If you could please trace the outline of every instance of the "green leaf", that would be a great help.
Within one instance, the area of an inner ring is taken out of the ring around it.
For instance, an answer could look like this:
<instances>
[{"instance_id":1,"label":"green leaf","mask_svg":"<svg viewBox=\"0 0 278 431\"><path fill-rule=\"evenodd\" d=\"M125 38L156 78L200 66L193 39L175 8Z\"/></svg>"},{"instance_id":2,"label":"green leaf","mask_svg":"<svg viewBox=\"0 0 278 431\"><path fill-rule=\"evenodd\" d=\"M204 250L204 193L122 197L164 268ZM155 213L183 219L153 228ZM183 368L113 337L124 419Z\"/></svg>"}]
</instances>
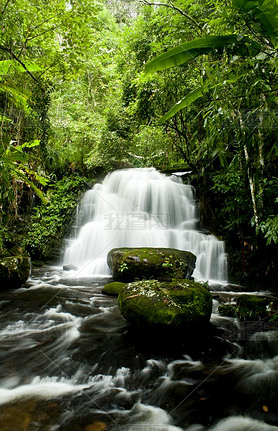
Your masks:
<instances>
[{"instance_id":1,"label":"green leaf","mask_svg":"<svg viewBox=\"0 0 278 431\"><path fill-rule=\"evenodd\" d=\"M25 173L15 167L11 169L15 172L15 174L22 178L22 180L34 190L37 196L41 199L44 204L48 204L48 200L42 191L38 189L38 187L30 180L28 178L25 174Z\"/></svg>"},{"instance_id":2,"label":"green leaf","mask_svg":"<svg viewBox=\"0 0 278 431\"><path fill-rule=\"evenodd\" d=\"M278 4L277 0L258 0L254 1L234 0L233 2L236 8L242 11L242 13L247 13L252 12L254 19L261 24L262 32L264 36L268 38L274 46L276 46L278 37Z\"/></svg>"},{"instance_id":3,"label":"green leaf","mask_svg":"<svg viewBox=\"0 0 278 431\"><path fill-rule=\"evenodd\" d=\"M6 60L0 61L0 75L4 75L14 70L21 73L26 72L27 68L29 72L39 71L42 69L39 66L34 63L24 63L24 64L26 68L26 70L21 64L14 60L9 59L11 60Z\"/></svg>"},{"instance_id":4,"label":"green leaf","mask_svg":"<svg viewBox=\"0 0 278 431\"><path fill-rule=\"evenodd\" d=\"M18 148L16 147L12 149L12 151L7 150L5 154L5 158L10 162L14 163L15 162L27 162L29 158L29 155L26 153L22 152L22 151L21 147Z\"/></svg>"},{"instance_id":5,"label":"green leaf","mask_svg":"<svg viewBox=\"0 0 278 431\"><path fill-rule=\"evenodd\" d=\"M8 96L15 104L17 106L24 109L27 113L31 111L28 105L28 96L27 94L22 92L15 88L5 84L1 84L0 87L0 91L6 92Z\"/></svg>"},{"instance_id":6,"label":"green leaf","mask_svg":"<svg viewBox=\"0 0 278 431\"><path fill-rule=\"evenodd\" d=\"M204 87L199 87L189 93L182 99L178 102L164 115L160 118L159 123L163 123L173 116L182 109L191 105L194 101L203 96L206 91L208 91L208 88L203 86Z\"/></svg>"},{"instance_id":7,"label":"green leaf","mask_svg":"<svg viewBox=\"0 0 278 431\"><path fill-rule=\"evenodd\" d=\"M40 140L34 140L32 141L23 143L21 147L22 148L29 148L37 146L41 145L40 144Z\"/></svg>"},{"instance_id":8,"label":"green leaf","mask_svg":"<svg viewBox=\"0 0 278 431\"><path fill-rule=\"evenodd\" d=\"M227 47L233 47L234 53L241 55L252 55L257 54L260 49L260 45L258 43L249 41L248 39L244 39L235 34L220 36L209 36L195 39L189 42L184 43L158 56L146 64L145 69L145 73L153 73L157 71L163 70L183 64L201 55L210 53L216 50L218 51L222 51Z\"/></svg>"},{"instance_id":9,"label":"green leaf","mask_svg":"<svg viewBox=\"0 0 278 431\"><path fill-rule=\"evenodd\" d=\"M257 16L257 18L261 23L263 27L266 32L266 34L270 39L274 47L277 43L278 33L278 5L277 0L265 0L261 6L260 7L260 12Z\"/></svg>"},{"instance_id":10,"label":"green leaf","mask_svg":"<svg viewBox=\"0 0 278 431\"><path fill-rule=\"evenodd\" d=\"M12 120L2 115L0 115L0 122L12 122Z\"/></svg>"}]
</instances>

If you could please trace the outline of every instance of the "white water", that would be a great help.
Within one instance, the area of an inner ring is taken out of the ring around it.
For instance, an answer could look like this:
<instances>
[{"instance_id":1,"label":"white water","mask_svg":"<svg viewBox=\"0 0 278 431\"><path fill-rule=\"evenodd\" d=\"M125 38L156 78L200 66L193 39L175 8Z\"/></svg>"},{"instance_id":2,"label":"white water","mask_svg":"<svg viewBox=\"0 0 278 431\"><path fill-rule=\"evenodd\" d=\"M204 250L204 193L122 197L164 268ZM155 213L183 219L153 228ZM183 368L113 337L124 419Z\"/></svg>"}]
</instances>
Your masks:
<instances>
[{"instance_id":1,"label":"white water","mask_svg":"<svg viewBox=\"0 0 278 431\"><path fill-rule=\"evenodd\" d=\"M106 176L102 184L97 184L86 193L77 214L76 227L78 231L77 238L70 240L70 244L66 249L63 260L64 264L73 264L79 267L81 275L110 276L110 271L106 262L107 253L113 248L122 247L164 247L190 251L197 256L196 266L193 276L197 281L225 284L227 279L227 265L223 242L218 240L212 235L206 235L196 230L196 207L193 187L182 183L181 179L176 176L168 177L152 168L118 170Z\"/></svg>"}]
</instances>

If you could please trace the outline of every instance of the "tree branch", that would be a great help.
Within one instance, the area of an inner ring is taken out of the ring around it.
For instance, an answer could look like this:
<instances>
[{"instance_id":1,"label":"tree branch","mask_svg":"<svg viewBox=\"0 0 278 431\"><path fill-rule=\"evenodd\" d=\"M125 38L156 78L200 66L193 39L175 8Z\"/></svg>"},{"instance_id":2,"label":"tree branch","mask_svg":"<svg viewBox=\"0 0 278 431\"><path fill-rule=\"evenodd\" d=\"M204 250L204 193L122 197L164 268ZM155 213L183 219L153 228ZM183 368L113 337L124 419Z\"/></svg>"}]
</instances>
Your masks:
<instances>
[{"instance_id":1,"label":"tree branch","mask_svg":"<svg viewBox=\"0 0 278 431\"><path fill-rule=\"evenodd\" d=\"M32 28L27 30L27 35L24 42L23 42L21 50L19 54L19 56L21 55L26 45L29 41L41 36L42 35L48 31L51 31L57 27L55 25L53 28L45 30L45 31L37 35L31 37L32 33L37 29L50 21L56 17L54 16L52 16L50 17L44 21L36 25Z\"/></svg>"},{"instance_id":2,"label":"tree branch","mask_svg":"<svg viewBox=\"0 0 278 431\"><path fill-rule=\"evenodd\" d=\"M53 26L53 27L46 30L38 34L31 37L28 37L25 42L26 43L27 43L32 40L43 35L48 32L55 30L57 27L58 26Z\"/></svg>"},{"instance_id":3,"label":"tree branch","mask_svg":"<svg viewBox=\"0 0 278 431\"><path fill-rule=\"evenodd\" d=\"M180 146L176 140L174 140L173 144L177 149L179 151L181 155L187 163L190 168L194 171L194 168L191 163L186 153L182 147L181 144ZM184 135L180 129L179 128L176 122L172 122L173 125L169 124L168 125L167 127L175 131L178 136L180 141L182 142L182 139L185 139Z\"/></svg>"},{"instance_id":4,"label":"tree branch","mask_svg":"<svg viewBox=\"0 0 278 431\"><path fill-rule=\"evenodd\" d=\"M198 32L199 36L201 31L202 33L202 27L189 15L181 9L172 3L172 1L171 0L170 4L166 3L153 3L148 0L139 0L139 2L149 6L160 6L167 7L178 12L194 25L194 26L198 28L197 34Z\"/></svg>"},{"instance_id":5,"label":"tree branch","mask_svg":"<svg viewBox=\"0 0 278 431\"><path fill-rule=\"evenodd\" d=\"M43 90L39 82L35 76L30 72L26 66L14 53L12 49L13 48L8 48L4 46L0 45L0 50L4 51L9 53L12 59L16 60L24 69L27 73L40 87Z\"/></svg>"}]
</instances>

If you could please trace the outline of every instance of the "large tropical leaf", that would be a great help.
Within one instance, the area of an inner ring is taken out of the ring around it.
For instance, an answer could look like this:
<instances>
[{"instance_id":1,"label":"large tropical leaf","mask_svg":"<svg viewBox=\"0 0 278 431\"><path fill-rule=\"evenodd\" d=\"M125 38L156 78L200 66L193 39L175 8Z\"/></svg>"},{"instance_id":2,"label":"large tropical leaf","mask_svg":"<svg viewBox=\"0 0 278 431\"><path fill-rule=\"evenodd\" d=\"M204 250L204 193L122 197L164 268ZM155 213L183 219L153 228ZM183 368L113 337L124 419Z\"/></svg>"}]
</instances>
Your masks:
<instances>
[{"instance_id":1,"label":"large tropical leaf","mask_svg":"<svg viewBox=\"0 0 278 431\"><path fill-rule=\"evenodd\" d=\"M167 113L160 118L159 123L163 123L173 116L182 109L191 105L194 101L203 96L206 91L208 91L208 87L202 86L204 87L199 87L189 93L172 107Z\"/></svg>"},{"instance_id":2,"label":"large tropical leaf","mask_svg":"<svg viewBox=\"0 0 278 431\"><path fill-rule=\"evenodd\" d=\"M235 53L239 55L253 55L259 52L260 48L259 44L248 39L240 38L235 33L230 35L218 36L207 36L202 38L198 38L180 45L171 49L155 58L146 64L145 69L146 73L153 73L157 71L163 70L183 64L201 55L210 53L215 51L222 52L227 47L232 47Z\"/></svg>"},{"instance_id":3,"label":"large tropical leaf","mask_svg":"<svg viewBox=\"0 0 278 431\"><path fill-rule=\"evenodd\" d=\"M239 80L243 75L234 75L227 79L221 83L215 84L213 86L211 82L206 83L206 84L195 89L189 93L172 107L168 112L162 116L159 120L160 123L164 123L182 109L190 106L194 102L201 97L203 97L205 93L219 86L227 84L232 84Z\"/></svg>"}]
</instances>

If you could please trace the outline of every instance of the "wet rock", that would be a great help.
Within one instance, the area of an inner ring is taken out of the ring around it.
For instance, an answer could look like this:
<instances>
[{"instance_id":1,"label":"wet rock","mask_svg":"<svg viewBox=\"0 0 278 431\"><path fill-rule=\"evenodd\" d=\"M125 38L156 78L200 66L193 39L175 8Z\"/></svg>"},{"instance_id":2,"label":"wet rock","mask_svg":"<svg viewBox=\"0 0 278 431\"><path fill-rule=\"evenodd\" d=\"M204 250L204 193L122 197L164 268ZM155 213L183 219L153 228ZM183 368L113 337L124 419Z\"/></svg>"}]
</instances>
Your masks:
<instances>
[{"instance_id":1,"label":"wet rock","mask_svg":"<svg viewBox=\"0 0 278 431\"><path fill-rule=\"evenodd\" d=\"M210 292L199 283L185 279L168 282L160 282L156 280L147 280L130 283L121 288L118 297L118 302L121 313L125 319L140 329L150 328L155 329L187 329L192 330L202 328L208 325L210 319L212 308L212 298Z\"/></svg>"},{"instance_id":2,"label":"wet rock","mask_svg":"<svg viewBox=\"0 0 278 431\"><path fill-rule=\"evenodd\" d=\"M79 269L76 265L70 264L66 264L68 265L64 265L63 268L64 271L78 270Z\"/></svg>"},{"instance_id":3,"label":"wet rock","mask_svg":"<svg viewBox=\"0 0 278 431\"><path fill-rule=\"evenodd\" d=\"M31 260L29 256L25 255L18 255L20 256L15 256L0 258L0 282L1 290L5 290L13 288L18 288L22 286L27 280L30 274L31 268Z\"/></svg>"},{"instance_id":4,"label":"wet rock","mask_svg":"<svg viewBox=\"0 0 278 431\"><path fill-rule=\"evenodd\" d=\"M127 285L126 284L121 282L114 282L106 284L103 288L101 292L107 295L114 296L118 296L119 292L123 286Z\"/></svg>"},{"instance_id":5,"label":"wet rock","mask_svg":"<svg viewBox=\"0 0 278 431\"><path fill-rule=\"evenodd\" d=\"M191 277L195 267L196 257L190 252L167 248L120 248L118 249L112 249L108 254L107 262L112 271L114 280L124 282L131 282L136 280L149 279L153 279L169 281L173 279L188 279Z\"/></svg>"}]
</instances>

